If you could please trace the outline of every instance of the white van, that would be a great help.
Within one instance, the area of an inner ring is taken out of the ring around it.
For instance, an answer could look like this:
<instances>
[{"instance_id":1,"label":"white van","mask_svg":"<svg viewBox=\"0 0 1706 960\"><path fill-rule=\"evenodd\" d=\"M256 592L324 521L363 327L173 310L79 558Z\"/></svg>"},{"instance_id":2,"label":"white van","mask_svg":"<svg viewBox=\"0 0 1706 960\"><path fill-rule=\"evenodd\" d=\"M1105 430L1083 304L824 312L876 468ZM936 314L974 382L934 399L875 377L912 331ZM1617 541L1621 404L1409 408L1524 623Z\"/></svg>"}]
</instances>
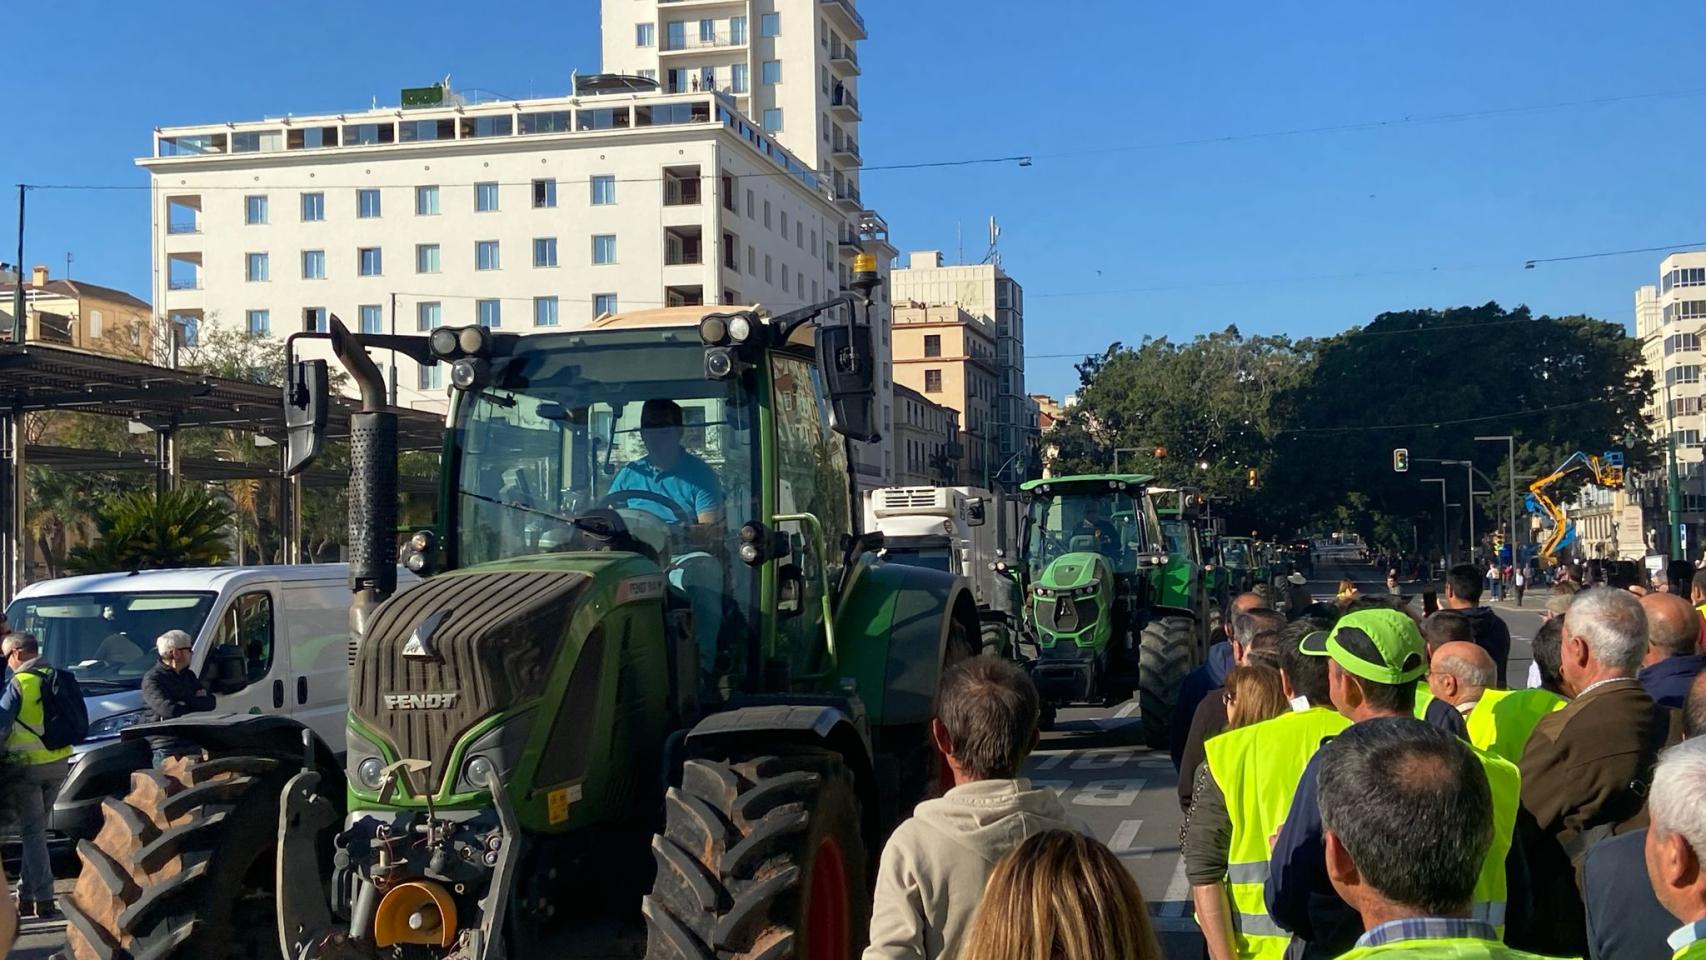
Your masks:
<instances>
[{"instance_id":1,"label":"white van","mask_svg":"<svg viewBox=\"0 0 1706 960\"><path fill-rule=\"evenodd\" d=\"M80 576L33 583L18 593L6 612L11 629L36 635L46 662L74 672L85 695L90 723L89 737L78 753L117 736L122 729L147 719L140 690L141 677L156 663L155 639L167 630L182 629L196 639L191 666L217 700L218 713L288 714L315 731L334 752L344 751L349 657L348 612L352 601L346 564L175 569ZM398 592L420 583L419 578L399 567Z\"/></svg>"}]
</instances>

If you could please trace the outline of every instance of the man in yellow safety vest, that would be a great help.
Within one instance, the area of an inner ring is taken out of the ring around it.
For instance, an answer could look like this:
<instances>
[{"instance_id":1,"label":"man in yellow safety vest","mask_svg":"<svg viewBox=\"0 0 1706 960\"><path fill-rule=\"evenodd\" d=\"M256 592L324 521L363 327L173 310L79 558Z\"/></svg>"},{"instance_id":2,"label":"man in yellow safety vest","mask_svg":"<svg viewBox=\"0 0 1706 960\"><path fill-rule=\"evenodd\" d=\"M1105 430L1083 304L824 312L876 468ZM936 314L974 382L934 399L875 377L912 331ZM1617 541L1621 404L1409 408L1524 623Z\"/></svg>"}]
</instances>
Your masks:
<instances>
[{"instance_id":1,"label":"man in yellow safety vest","mask_svg":"<svg viewBox=\"0 0 1706 960\"><path fill-rule=\"evenodd\" d=\"M1416 683L1428 670L1425 646L1413 618L1394 610L1363 610L1340 619L1331 634L1313 636L1303 643L1302 652L1328 659L1331 700L1339 712L1356 724L1383 717L1412 717ZM1326 870L1323 829L1318 807L1318 755L1299 779L1286 820L1275 843L1264 893L1269 916L1302 943L1304 958L1333 957L1352 946L1363 931L1358 914L1335 895ZM1506 860L1510 850L1520 799L1520 776L1515 764L1473 748L1471 753L1483 764L1493 795L1493 838L1475 887L1474 915L1503 930L1507 897Z\"/></svg>"},{"instance_id":2,"label":"man in yellow safety vest","mask_svg":"<svg viewBox=\"0 0 1706 960\"><path fill-rule=\"evenodd\" d=\"M1339 960L1386 957L1450 960L1524 960L1535 956L1504 946L1493 923L1475 913L1484 866L1498 842L1497 790L1490 785L1485 762L1468 744L1413 718L1398 716L1360 721L1321 749L1318 755L1319 814L1323 824L1325 870L1335 891L1354 909L1364 930Z\"/></svg>"},{"instance_id":3,"label":"man in yellow safety vest","mask_svg":"<svg viewBox=\"0 0 1706 960\"><path fill-rule=\"evenodd\" d=\"M59 915L54 900L52 872L47 840L48 815L69 769L70 746L51 750L40 740L46 717L43 699L43 678L55 669L41 661L39 641L31 633L8 633L0 642L11 676L0 696L0 732L10 762L19 766L24 788L19 791L19 833L23 848L19 884L19 915L27 919L56 919Z\"/></svg>"}]
</instances>

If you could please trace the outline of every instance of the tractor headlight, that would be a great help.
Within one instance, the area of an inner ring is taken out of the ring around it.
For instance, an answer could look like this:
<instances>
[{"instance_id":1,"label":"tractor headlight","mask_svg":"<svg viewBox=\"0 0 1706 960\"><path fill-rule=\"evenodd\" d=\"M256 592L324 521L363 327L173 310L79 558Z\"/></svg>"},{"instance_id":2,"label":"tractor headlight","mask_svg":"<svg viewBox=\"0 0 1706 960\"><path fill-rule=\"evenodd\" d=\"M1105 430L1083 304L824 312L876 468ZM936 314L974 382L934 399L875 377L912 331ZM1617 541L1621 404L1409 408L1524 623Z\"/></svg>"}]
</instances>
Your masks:
<instances>
[{"instance_id":1,"label":"tractor headlight","mask_svg":"<svg viewBox=\"0 0 1706 960\"><path fill-rule=\"evenodd\" d=\"M752 332L751 321L744 315L737 315L728 322L727 328L729 339L736 343L745 342L750 336Z\"/></svg>"},{"instance_id":2,"label":"tractor headlight","mask_svg":"<svg viewBox=\"0 0 1706 960\"><path fill-rule=\"evenodd\" d=\"M356 768L356 780L365 789L371 791L379 791L383 779L384 763L380 758L370 756L360 761Z\"/></svg>"},{"instance_id":3,"label":"tractor headlight","mask_svg":"<svg viewBox=\"0 0 1706 960\"><path fill-rule=\"evenodd\" d=\"M451 370L451 379L453 386L463 391L473 390L485 385L489 378L490 370L488 362L480 357L463 357L453 364Z\"/></svg>"},{"instance_id":4,"label":"tractor headlight","mask_svg":"<svg viewBox=\"0 0 1706 960\"><path fill-rule=\"evenodd\" d=\"M491 340L490 332L485 326L473 325L460 328L457 332L457 340L459 348L463 354L474 357L483 356L488 350Z\"/></svg>"},{"instance_id":5,"label":"tractor headlight","mask_svg":"<svg viewBox=\"0 0 1706 960\"><path fill-rule=\"evenodd\" d=\"M475 755L466 762L463 769L463 779L477 787L489 789L495 780L496 768L487 757L479 755Z\"/></svg>"},{"instance_id":6,"label":"tractor headlight","mask_svg":"<svg viewBox=\"0 0 1706 960\"><path fill-rule=\"evenodd\" d=\"M724 343L730 332L730 325L722 316L707 316L700 322L699 333L703 343L709 345L718 345Z\"/></svg>"},{"instance_id":7,"label":"tractor headlight","mask_svg":"<svg viewBox=\"0 0 1706 960\"><path fill-rule=\"evenodd\" d=\"M458 332L455 328L447 327L440 327L433 330L429 335L429 346L432 353L438 358L448 360L454 358L458 351Z\"/></svg>"}]
</instances>

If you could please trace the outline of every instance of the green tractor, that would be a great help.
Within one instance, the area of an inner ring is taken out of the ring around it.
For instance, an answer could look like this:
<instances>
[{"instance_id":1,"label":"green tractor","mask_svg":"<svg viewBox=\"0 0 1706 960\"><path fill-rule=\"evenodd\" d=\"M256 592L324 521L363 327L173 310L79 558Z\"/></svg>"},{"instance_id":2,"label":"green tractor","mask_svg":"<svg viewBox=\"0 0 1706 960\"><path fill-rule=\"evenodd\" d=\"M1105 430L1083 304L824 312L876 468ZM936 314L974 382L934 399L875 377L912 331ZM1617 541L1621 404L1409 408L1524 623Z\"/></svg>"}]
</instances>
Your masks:
<instances>
[{"instance_id":1,"label":"green tractor","mask_svg":"<svg viewBox=\"0 0 1706 960\"><path fill-rule=\"evenodd\" d=\"M197 715L132 731L93 760L111 785L100 835L80 848L85 870L67 910L74 956L495 960L573 944L579 954L640 954L659 960L747 957L852 960L864 944L876 856L890 830L941 783L928 732L943 668L974 652L979 621L967 582L946 572L880 561L880 537L855 535L847 440L874 440L869 309L875 265L863 257L850 295L788 314L673 308L600 319L585 329L520 336L477 327L438 329L428 337L353 335L333 318L331 347L364 396L352 420L350 669L347 753L342 759L289 717ZM396 596L396 425L370 348L450 365L453 393L444 446L438 521L404 546L405 564L429 579ZM324 360L292 364L290 468L307 466L323 434L328 376ZM195 745L194 757L153 770L139 733L170 734Z\"/></svg>"},{"instance_id":2,"label":"green tractor","mask_svg":"<svg viewBox=\"0 0 1706 960\"><path fill-rule=\"evenodd\" d=\"M1246 592L1261 581L1257 565L1255 545L1249 537L1221 536L1218 540L1219 566L1226 574L1229 585L1229 592L1234 595Z\"/></svg>"},{"instance_id":3,"label":"green tractor","mask_svg":"<svg viewBox=\"0 0 1706 960\"><path fill-rule=\"evenodd\" d=\"M1019 581L1024 597L1024 630L1036 653L1028 665L1043 701L1045 721L1051 721L1060 706L1087 703L1112 705L1138 694L1145 740L1152 746L1164 745L1178 686L1206 651L1205 613L1190 595L1190 576L1165 548L1160 520L1149 491L1152 476L1113 474L1069 476L1028 481L1020 487L1030 500L1021 533L1020 564L1010 572Z\"/></svg>"}]
</instances>

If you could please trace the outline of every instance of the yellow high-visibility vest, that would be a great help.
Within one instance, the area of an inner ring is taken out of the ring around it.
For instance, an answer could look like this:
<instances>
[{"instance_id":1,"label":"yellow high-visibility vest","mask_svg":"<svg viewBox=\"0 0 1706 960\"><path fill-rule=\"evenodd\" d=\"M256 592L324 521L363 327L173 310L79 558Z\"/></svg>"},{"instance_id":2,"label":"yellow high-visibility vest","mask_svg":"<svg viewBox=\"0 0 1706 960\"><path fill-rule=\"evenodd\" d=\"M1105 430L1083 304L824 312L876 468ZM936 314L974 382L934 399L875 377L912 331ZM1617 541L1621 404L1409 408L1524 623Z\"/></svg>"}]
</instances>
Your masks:
<instances>
[{"instance_id":1,"label":"yellow high-visibility vest","mask_svg":"<svg viewBox=\"0 0 1706 960\"><path fill-rule=\"evenodd\" d=\"M42 694L42 677L31 670L14 674L13 681L19 688L21 696L19 710L5 743L5 751L22 763L32 765L51 763L69 757L73 751L69 746L53 750L47 748L36 731L44 730L45 712ZM52 667L44 667L39 669L52 673Z\"/></svg>"},{"instance_id":2,"label":"yellow high-visibility vest","mask_svg":"<svg viewBox=\"0 0 1706 960\"><path fill-rule=\"evenodd\" d=\"M1510 691L1486 690L1465 719L1470 741L1478 748L1495 754L1513 763L1519 763L1523 749L1538 722L1548 714L1566 706L1564 699L1546 690L1536 688Z\"/></svg>"},{"instance_id":3,"label":"yellow high-visibility vest","mask_svg":"<svg viewBox=\"0 0 1706 960\"><path fill-rule=\"evenodd\" d=\"M1283 826L1304 769L1324 739L1343 731L1351 722L1330 708L1315 707L1223 733L1205 742L1205 757L1211 773L1225 797L1231 828L1227 878L1232 904L1235 951L1241 960L1281 960L1292 937L1268 916L1263 889L1269 873L1270 839Z\"/></svg>"}]
</instances>

